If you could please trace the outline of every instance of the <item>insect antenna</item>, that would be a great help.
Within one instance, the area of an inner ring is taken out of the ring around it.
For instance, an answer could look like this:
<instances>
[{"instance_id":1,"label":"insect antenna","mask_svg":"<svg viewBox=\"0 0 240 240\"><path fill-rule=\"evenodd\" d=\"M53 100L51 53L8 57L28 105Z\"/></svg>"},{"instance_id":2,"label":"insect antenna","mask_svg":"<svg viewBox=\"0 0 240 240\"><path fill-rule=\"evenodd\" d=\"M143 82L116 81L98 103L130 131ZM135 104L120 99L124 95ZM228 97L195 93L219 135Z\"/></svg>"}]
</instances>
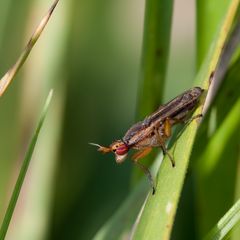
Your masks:
<instances>
[{"instance_id":1,"label":"insect antenna","mask_svg":"<svg viewBox=\"0 0 240 240\"><path fill-rule=\"evenodd\" d=\"M136 161L133 161L136 166L138 166L144 173L147 177L149 181L152 188L152 195L154 195L156 190L155 188L155 184L154 183L153 178L150 171L147 167L140 163Z\"/></svg>"},{"instance_id":2,"label":"insect antenna","mask_svg":"<svg viewBox=\"0 0 240 240\"><path fill-rule=\"evenodd\" d=\"M98 147L98 151L102 152L103 153L107 153L112 151L112 148L108 147L105 147L95 143L88 143L91 145Z\"/></svg>"},{"instance_id":3,"label":"insect antenna","mask_svg":"<svg viewBox=\"0 0 240 240\"><path fill-rule=\"evenodd\" d=\"M102 146L96 143L87 143L90 145L95 146L101 148L99 147L103 147Z\"/></svg>"}]
</instances>

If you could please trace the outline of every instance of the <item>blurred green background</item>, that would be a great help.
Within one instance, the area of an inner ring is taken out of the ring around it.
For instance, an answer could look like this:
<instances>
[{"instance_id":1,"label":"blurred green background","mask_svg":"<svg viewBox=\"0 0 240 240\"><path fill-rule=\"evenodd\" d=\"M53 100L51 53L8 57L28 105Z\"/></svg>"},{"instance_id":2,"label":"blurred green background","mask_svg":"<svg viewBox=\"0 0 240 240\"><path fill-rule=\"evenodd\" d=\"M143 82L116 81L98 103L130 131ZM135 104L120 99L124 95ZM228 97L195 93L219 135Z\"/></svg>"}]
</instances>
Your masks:
<instances>
[{"instance_id":1,"label":"blurred green background","mask_svg":"<svg viewBox=\"0 0 240 240\"><path fill-rule=\"evenodd\" d=\"M60 1L50 21L24 66L5 94L0 100L0 170L0 218L2 219L24 155L48 91L54 88L54 98L35 151L33 159L6 239L91 239L97 231L117 209L132 189L131 179L132 165L129 161L120 166L116 165L113 155L101 155L88 142L94 142L106 145L123 136L125 132L134 122L137 99L140 60L141 56L144 13L144 1L110 0L70 0ZM195 73L195 27L194 3L190 0L185 1L175 0L169 63L164 99L168 100L191 86ZM0 70L1 76L14 63L41 18L51 4L50 0L0 0L0 53L1 59Z\"/></svg>"}]
</instances>

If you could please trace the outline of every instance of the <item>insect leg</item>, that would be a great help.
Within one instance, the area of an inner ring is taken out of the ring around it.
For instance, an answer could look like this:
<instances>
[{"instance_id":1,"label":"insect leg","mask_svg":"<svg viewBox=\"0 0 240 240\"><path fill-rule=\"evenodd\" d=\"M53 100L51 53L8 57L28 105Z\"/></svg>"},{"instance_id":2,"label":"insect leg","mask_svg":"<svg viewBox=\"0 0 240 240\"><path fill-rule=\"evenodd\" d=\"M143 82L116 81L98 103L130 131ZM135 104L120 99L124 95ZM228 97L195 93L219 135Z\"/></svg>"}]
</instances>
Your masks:
<instances>
[{"instance_id":1,"label":"insect leg","mask_svg":"<svg viewBox=\"0 0 240 240\"><path fill-rule=\"evenodd\" d=\"M189 125L193 120L198 119L203 117L203 114L198 114L194 116L189 119L185 120L184 123L184 124Z\"/></svg>"},{"instance_id":2,"label":"insect leg","mask_svg":"<svg viewBox=\"0 0 240 240\"><path fill-rule=\"evenodd\" d=\"M179 138L189 124L194 120L200 118L204 117L203 116L202 114L198 114L194 116L189 119L183 120L182 123L185 124L183 127L178 133L176 137L176 140Z\"/></svg>"},{"instance_id":3,"label":"insect leg","mask_svg":"<svg viewBox=\"0 0 240 240\"><path fill-rule=\"evenodd\" d=\"M172 132L171 129L171 124L169 118L167 118L164 123L164 133L167 138L169 138L170 137Z\"/></svg>"},{"instance_id":4,"label":"insect leg","mask_svg":"<svg viewBox=\"0 0 240 240\"><path fill-rule=\"evenodd\" d=\"M141 169L147 177L149 181L152 188L152 195L154 195L156 190L155 188L155 184L154 183L153 178L149 169L142 164L137 161L134 161L133 159L133 163Z\"/></svg>"},{"instance_id":5,"label":"insect leg","mask_svg":"<svg viewBox=\"0 0 240 240\"><path fill-rule=\"evenodd\" d=\"M132 160L134 164L138 166L144 173L147 177L149 181L152 188L152 194L156 193L155 192L155 188L153 178L150 171L149 170L149 169L142 164L137 161L141 158L142 158L148 154L153 149L150 147L139 151L132 156Z\"/></svg>"},{"instance_id":6,"label":"insect leg","mask_svg":"<svg viewBox=\"0 0 240 240\"><path fill-rule=\"evenodd\" d=\"M132 160L137 161L141 158L145 157L145 156L151 152L152 148L150 147L146 148L144 148L144 149L137 152L132 156Z\"/></svg>"},{"instance_id":7,"label":"insect leg","mask_svg":"<svg viewBox=\"0 0 240 240\"><path fill-rule=\"evenodd\" d=\"M163 154L168 156L171 162L173 168L174 166L175 168L175 162L172 156L168 151L165 145L163 144L162 143L161 148L163 152Z\"/></svg>"},{"instance_id":8,"label":"insect leg","mask_svg":"<svg viewBox=\"0 0 240 240\"><path fill-rule=\"evenodd\" d=\"M163 152L163 154L168 156L171 162L173 168L174 166L175 168L175 162L173 158L169 152L168 151L165 145L164 139L161 137L157 129L158 128L154 128L154 132L157 138L157 140L159 144L160 145ZM171 125L169 120L168 117L164 123L164 134L166 138L167 136L167 138L171 136Z\"/></svg>"}]
</instances>

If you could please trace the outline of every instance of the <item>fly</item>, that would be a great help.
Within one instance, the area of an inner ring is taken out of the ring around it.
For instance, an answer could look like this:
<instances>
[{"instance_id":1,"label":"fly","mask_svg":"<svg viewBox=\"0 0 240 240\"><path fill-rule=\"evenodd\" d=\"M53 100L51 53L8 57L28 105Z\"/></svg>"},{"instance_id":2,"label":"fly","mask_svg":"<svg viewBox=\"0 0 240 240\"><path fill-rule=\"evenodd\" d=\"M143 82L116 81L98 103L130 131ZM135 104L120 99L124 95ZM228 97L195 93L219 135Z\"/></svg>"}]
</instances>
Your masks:
<instances>
[{"instance_id":1,"label":"fly","mask_svg":"<svg viewBox=\"0 0 240 240\"><path fill-rule=\"evenodd\" d=\"M134 149L138 151L132 156L132 161L145 173L149 180L154 194L155 192L154 182L151 174L148 168L141 164L138 160L144 157L151 152L153 147L160 147L165 155L169 157L173 168L175 166L175 162L173 157L168 151L166 145L166 141L171 137L172 133L172 127L180 122L184 124L189 123L194 119L198 118L202 116L201 114L191 117L191 114L196 107L202 94L204 90L199 87L195 87L191 89L186 91L172 100L165 104L160 106L157 110L143 120L133 125L126 133L122 139L114 141L109 147L105 147L94 143L90 143L90 144L98 147L98 151L105 153L113 152L115 155L115 159L118 164L122 163L126 158L130 149Z\"/></svg>"}]
</instances>

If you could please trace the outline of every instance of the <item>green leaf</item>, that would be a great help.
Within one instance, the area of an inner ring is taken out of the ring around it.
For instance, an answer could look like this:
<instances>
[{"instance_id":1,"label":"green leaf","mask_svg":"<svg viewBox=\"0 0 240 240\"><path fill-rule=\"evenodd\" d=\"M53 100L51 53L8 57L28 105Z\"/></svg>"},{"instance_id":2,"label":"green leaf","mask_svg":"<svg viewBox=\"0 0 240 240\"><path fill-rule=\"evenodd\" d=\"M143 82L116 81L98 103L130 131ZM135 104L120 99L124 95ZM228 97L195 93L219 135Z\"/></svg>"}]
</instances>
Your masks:
<instances>
[{"instance_id":1,"label":"green leaf","mask_svg":"<svg viewBox=\"0 0 240 240\"><path fill-rule=\"evenodd\" d=\"M137 116L141 119L156 109L159 105L161 103L164 90L165 77L167 68L170 40L171 27L173 4L173 0L149 0L146 1L145 12L143 44L142 57L140 80L138 95L138 101Z\"/></svg>"},{"instance_id":2,"label":"green leaf","mask_svg":"<svg viewBox=\"0 0 240 240\"><path fill-rule=\"evenodd\" d=\"M96 240L114 240L118 239L120 240L124 238L129 237L132 233L134 227L133 227L142 205L146 199L147 194L149 190L149 184L144 176L138 184L132 191L128 198L125 200L121 206L114 214L100 229L96 234L93 239ZM156 169L157 170L162 160L162 155L161 153L154 163L151 170L152 173L156 173Z\"/></svg>"},{"instance_id":3,"label":"green leaf","mask_svg":"<svg viewBox=\"0 0 240 240\"><path fill-rule=\"evenodd\" d=\"M167 67L168 62L170 39L173 5L173 0L148 0L145 4L144 35L143 36L142 62L141 63L139 84L138 93L137 119L141 119L158 108L162 101L164 90ZM144 160L144 164L149 165L156 156L156 152L151 152ZM139 179L142 174L136 167L133 173L133 180Z\"/></svg>"},{"instance_id":4,"label":"green leaf","mask_svg":"<svg viewBox=\"0 0 240 240\"><path fill-rule=\"evenodd\" d=\"M115 240L119 239L120 240L129 235L130 235L131 229L136 218L143 203L150 185L146 184L146 179L144 178L141 182L133 191L131 194L124 202L118 210L104 225L97 233L93 239L96 240Z\"/></svg>"},{"instance_id":5,"label":"green leaf","mask_svg":"<svg viewBox=\"0 0 240 240\"><path fill-rule=\"evenodd\" d=\"M204 236L209 229L224 213L234 201L235 197L235 186L238 162L239 137L240 123L240 108L237 107L240 95L239 74L240 58L229 70L218 92L218 94L212 105L212 111L206 116L206 120L199 130L199 134L195 146L192 156L192 158L197 160L194 164L194 181L195 187L196 211L202 214L196 214L196 217L198 224L197 228L200 236ZM221 188L215 186L220 184ZM208 123L210 117L210 126ZM222 202L218 200L222 198Z\"/></svg>"},{"instance_id":6,"label":"green leaf","mask_svg":"<svg viewBox=\"0 0 240 240\"><path fill-rule=\"evenodd\" d=\"M222 17L223 18L227 8L230 2L229 0L198 0L197 2L196 0L197 7L196 5L197 15L196 21L197 25L197 33L196 31L197 37L196 39L197 43L197 62L198 68L200 67L207 53L208 53L209 47L214 37L216 30L221 22Z\"/></svg>"},{"instance_id":7,"label":"green leaf","mask_svg":"<svg viewBox=\"0 0 240 240\"><path fill-rule=\"evenodd\" d=\"M19 57L17 61L5 74L0 80L0 96L2 96L9 85L15 76L26 60L32 49L42 33L56 6L59 0L55 0L45 16L44 16L39 24L33 34L22 53Z\"/></svg>"},{"instance_id":8,"label":"green leaf","mask_svg":"<svg viewBox=\"0 0 240 240\"><path fill-rule=\"evenodd\" d=\"M206 232L210 224L219 217L219 213L224 210L232 203L234 196L235 185L234 185L236 178L237 157L235 153L237 153L239 136L240 123L240 99L235 104L222 124L210 140L206 148L198 162L197 168L199 173L196 178L198 193L197 195L201 216L199 223L199 227L202 233ZM221 189L215 187L217 182L221 185ZM229 176L229 172L231 172L231 176ZM204 195L208 193L208 197ZM221 201L218 199L224 199Z\"/></svg>"},{"instance_id":9,"label":"green leaf","mask_svg":"<svg viewBox=\"0 0 240 240\"><path fill-rule=\"evenodd\" d=\"M240 200L238 200L229 210L218 222L207 235L204 239L205 240L219 240L224 239L225 236L235 227L239 224L240 218Z\"/></svg>"},{"instance_id":10,"label":"green leaf","mask_svg":"<svg viewBox=\"0 0 240 240\"><path fill-rule=\"evenodd\" d=\"M47 98L38 124L29 146L25 157L23 161L21 169L16 183L9 203L8 207L6 211L0 231L0 240L6 239L5 238L13 213L23 184L26 175L33 152L41 129L46 116L52 96L53 92L52 89L49 93Z\"/></svg>"},{"instance_id":11,"label":"green leaf","mask_svg":"<svg viewBox=\"0 0 240 240\"><path fill-rule=\"evenodd\" d=\"M194 120L187 128L180 137L175 146L171 148L172 154L174 155L176 162L176 166L173 170L167 156L164 160L160 168L157 179L157 188L155 196L150 195L147 201L140 220L135 232L133 239L169 239L171 232L178 203L189 161L190 156L196 133L198 124ZM195 82L197 86L208 89L211 77L216 69L223 47L232 25L239 3L237 0L232 0L227 11L220 28L216 35L212 44L208 55L198 74ZM200 113L200 109L197 109L196 114ZM203 96L202 103L203 103L206 96Z\"/></svg>"}]
</instances>

